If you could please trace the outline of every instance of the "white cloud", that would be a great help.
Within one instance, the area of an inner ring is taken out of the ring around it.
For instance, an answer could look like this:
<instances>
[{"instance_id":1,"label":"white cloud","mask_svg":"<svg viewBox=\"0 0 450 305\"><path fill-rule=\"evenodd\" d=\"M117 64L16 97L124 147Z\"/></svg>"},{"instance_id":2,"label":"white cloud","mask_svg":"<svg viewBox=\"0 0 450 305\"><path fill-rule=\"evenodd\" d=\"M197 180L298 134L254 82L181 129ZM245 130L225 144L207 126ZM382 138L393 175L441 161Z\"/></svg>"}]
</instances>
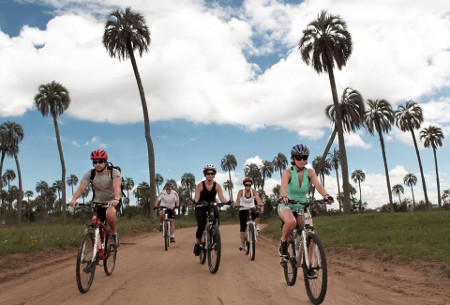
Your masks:
<instances>
[{"instance_id":1,"label":"white cloud","mask_svg":"<svg viewBox=\"0 0 450 305\"><path fill-rule=\"evenodd\" d=\"M100 139L100 137L96 136L94 136L89 140L84 143L84 146L94 146L102 148L107 148L109 145L106 144L101 142Z\"/></svg>"},{"instance_id":2,"label":"white cloud","mask_svg":"<svg viewBox=\"0 0 450 305\"><path fill-rule=\"evenodd\" d=\"M371 148L372 146L372 144L365 143L361 137L360 134L362 132L354 133L353 132L351 133L345 134L345 143L346 147L360 147L366 149L366 150Z\"/></svg>"}]
</instances>

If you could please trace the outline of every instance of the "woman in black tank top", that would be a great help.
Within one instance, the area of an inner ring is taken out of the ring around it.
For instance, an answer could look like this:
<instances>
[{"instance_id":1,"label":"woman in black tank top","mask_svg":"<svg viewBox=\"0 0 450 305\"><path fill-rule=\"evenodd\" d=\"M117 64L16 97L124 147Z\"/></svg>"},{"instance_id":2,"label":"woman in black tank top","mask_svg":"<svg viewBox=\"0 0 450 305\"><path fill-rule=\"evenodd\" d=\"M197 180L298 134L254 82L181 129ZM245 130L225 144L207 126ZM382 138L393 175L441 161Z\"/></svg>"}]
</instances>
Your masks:
<instances>
[{"instance_id":1,"label":"woman in black tank top","mask_svg":"<svg viewBox=\"0 0 450 305\"><path fill-rule=\"evenodd\" d=\"M216 198L218 194L218 197L223 204L228 202L224 196L222 190L221 186L214 181L214 178L217 171L213 164L207 164L203 169L205 180L200 183L196 186L195 193L194 202L200 202L204 201L209 202L217 202ZM197 257L199 254L199 245L202 234L205 227L207 218L206 211L206 207L195 208L195 215L197 222L196 240L194 248L194 253ZM215 214L218 219L218 211L216 207Z\"/></svg>"}]
</instances>

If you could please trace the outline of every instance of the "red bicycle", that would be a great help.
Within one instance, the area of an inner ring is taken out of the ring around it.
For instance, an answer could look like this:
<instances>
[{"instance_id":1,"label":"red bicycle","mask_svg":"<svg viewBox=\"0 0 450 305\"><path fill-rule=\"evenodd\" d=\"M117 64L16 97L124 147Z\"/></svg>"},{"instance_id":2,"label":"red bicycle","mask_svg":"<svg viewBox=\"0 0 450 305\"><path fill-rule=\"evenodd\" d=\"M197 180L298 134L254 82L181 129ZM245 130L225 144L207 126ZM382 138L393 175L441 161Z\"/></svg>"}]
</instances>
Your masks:
<instances>
[{"instance_id":1,"label":"red bicycle","mask_svg":"<svg viewBox=\"0 0 450 305\"><path fill-rule=\"evenodd\" d=\"M107 224L102 223L99 218L96 211L98 207L109 207L110 203L93 203L92 205L84 204L77 204L77 206L91 206L93 210L92 218L90 224L86 225L85 231L80 244L78 252L76 268L76 277L78 288L81 293L86 293L90 288L94 278L96 267L102 260L104 269L106 275L109 276L113 273L115 267L117 252L117 248L115 248L112 236L112 232L108 229Z\"/></svg>"}]
</instances>

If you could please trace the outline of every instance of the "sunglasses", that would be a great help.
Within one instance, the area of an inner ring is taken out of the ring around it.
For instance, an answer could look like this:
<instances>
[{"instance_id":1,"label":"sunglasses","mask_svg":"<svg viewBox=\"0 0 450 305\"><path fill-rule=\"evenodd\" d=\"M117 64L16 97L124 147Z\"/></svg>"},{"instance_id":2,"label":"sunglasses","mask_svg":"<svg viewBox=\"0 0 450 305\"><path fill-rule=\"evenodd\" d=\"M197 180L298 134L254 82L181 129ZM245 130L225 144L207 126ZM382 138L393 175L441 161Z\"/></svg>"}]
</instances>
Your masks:
<instances>
[{"instance_id":1,"label":"sunglasses","mask_svg":"<svg viewBox=\"0 0 450 305\"><path fill-rule=\"evenodd\" d=\"M205 176L215 175L215 173L211 172L207 173L206 172Z\"/></svg>"},{"instance_id":2,"label":"sunglasses","mask_svg":"<svg viewBox=\"0 0 450 305\"><path fill-rule=\"evenodd\" d=\"M305 155L301 156L294 156L294 159L299 161L302 160L307 161L308 159L308 155Z\"/></svg>"},{"instance_id":3,"label":"sunglasses","mask_svg":"<svg viewBox=\"0 0 450 305\"><path fill-rule=\"evenodd\" d=\"M251 187L251 184L244 184L244 186L245 186L248 187L246 186Z\"/></svg>"},{"instance_id":4,"label":"sunglasses","mask_svg":"<svg viewBox=\"0 0 450 305\"><path fill-rule=\"evenodd\" d=\"M93 160L93 164L95 165L96 164L100 164L104 163L104 160Z\"/></svg>"}]
</instances>

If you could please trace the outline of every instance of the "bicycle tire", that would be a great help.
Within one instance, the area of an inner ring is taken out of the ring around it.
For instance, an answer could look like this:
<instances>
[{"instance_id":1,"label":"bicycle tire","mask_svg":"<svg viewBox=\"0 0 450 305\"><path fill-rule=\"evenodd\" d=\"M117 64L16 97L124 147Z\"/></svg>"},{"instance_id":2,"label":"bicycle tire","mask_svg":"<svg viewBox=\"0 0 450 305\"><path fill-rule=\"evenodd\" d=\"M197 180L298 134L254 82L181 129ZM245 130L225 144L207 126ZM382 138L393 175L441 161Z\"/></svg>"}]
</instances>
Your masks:
<instances>
[{"instance_id":1,"label":"bicycle tire","mask_svg":"<svg viewBox=\"0 0 450 305\"><path fill-rule=\"evenodd\" d=\"M200 252L199 254L200 264L204 264L206 261L207 254L206 245L205 234L202 234L202 236L200 244Z\"/></svg>"},{"instance_id":2,"label":"bicycle tire","mask_svg":"<svg viewBox=\"0 0 450 305\"><path fill-rule=\"evenodd\" d=\"M107 276L110 276L113 272L115 268L117 252L117 248L114 247L111 234L107 234L106 236L105 247L105 258L103 259L103 263L104 271Z\"/></svg>"},{"instance_id":3,"label":"bicycle tire","mask_svg":"<svg viewBox=\"0 0 450 305\"><path fill-rule=\"evenodd\" d=\"M78 288L81 293L86 293L90 288L92 284L94 278L97 261L92 262L92 258L94 251L95 243L94 239L94 235L91 231L83 235L83 237L80 245L78 251L76 269L76 279Z\"/></svg>"},{"instance_id":4,"label":"bicycle tire","mask_svg":"<svg viewBox=\"0 0 450 305\"><path fill-rule=\"evenodd\" d=\"M323 246L320 239L317 235L311 233L307 235L307 248L308 250L312 242L313 251L310 262L311 269L315 271L317 277L315 278L308 276L308 269L304 263L302 265L306 291L310 300L313 304L321 304L324 300L326 294L327 286L327 265L325 253ZM303 258L303 262L305 262L305 258Z\"/></svg>"},{"instance_id":5,"label":"bicycle tire","mask_svg":"<svg viewBox=\"0 0 450 305\"><path fill-rule=\"evenodd\" d=\"M246 231L246 237L244 237L245 253L247 255L249 255L250 247L250 243L247 237L247 236L248 235Z\"/></svg>"},{"instance_id":6,"label":"bicycle tire","mask_svg":"<svg viewBox=\"0 0 450 305\"><path fill-rule=\"evenodd\" d=\"M210 245L208 245L208 264L210 272L213 274L217 272L219 268L221 255L221 242L220 233L218 225L214 224L210 229Z\"/></svg>"},{"instance_id":7,"label":"bicycle tire","mask_svg":"<svg viewBox=\"0 0 450 305\"><path fill-rule=\"evenodd\" d=\"M249 252L250 258L251 260L255 260L255 247L256 243L255 234L255 228L254 224L251 224L249 227L249 249L250 247Z\"/></svg>"},{"instance_id":8,"label":"bicycle tire","mask_svg":"<svg viewBox=\"0 0 450 305\"><path fill-rule=\"evenodd\" d=\"M294 242L291 238L288 242L288 256L286 260L283 265L282 264L286 282L288 286L292 286L295 285L297 277L297 264L295 256L295 244Z\"/></svg>"},{"instance_id":9,"label":"bicycle tire","mask_svg":"<svg viewBox=\"0 0 450 305\"><path fill-rule=\"evenodd\" d=\"M165 247L165 251L167 251L169 247L170 241L169 225L167 221L164 221L163 229L164 243Z\"/></svg>"}]
</instances>

